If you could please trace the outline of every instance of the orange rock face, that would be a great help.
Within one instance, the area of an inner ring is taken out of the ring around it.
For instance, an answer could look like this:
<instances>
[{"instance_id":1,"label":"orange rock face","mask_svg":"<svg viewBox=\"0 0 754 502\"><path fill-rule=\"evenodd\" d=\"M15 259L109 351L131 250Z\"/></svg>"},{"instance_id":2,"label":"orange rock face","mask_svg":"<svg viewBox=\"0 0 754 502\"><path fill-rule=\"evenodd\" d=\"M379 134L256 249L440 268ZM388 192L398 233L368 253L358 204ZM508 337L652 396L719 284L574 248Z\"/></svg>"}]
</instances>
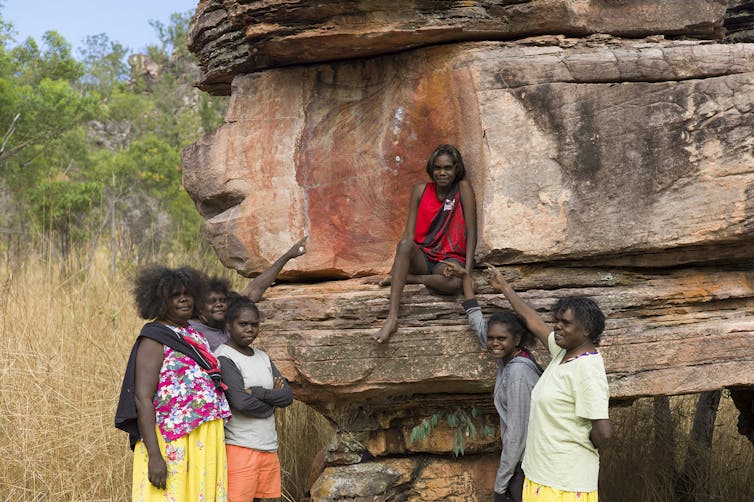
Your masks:
<instances>
[{"instance_id":1,"label":"orange rock face","mask_svg":"<svg viewBox=\"0 0 754 502\"><path fill-rule=\"evenodd\" d=\"M184 184L207 221L207 235L224 263L246 275L258 273L300 236L309 234L309 253L287 270L288 277L326 278L360 276L388 272L397 240L403 233L411 185L426 180L425 160L436 145L446 142L460 146L477 198L479 233L477 260L498 263L593 259L648 267L746 256L754 216L749 193L754 183L754 161L744 145L754 132L749 116L754 98L754 48L750 45L631 41L601 38L586 42L550 36L521 43L480 43L438 47L362 61L282 69L237 77L226 124L184 151ZM711 255L704 250L722 243L720 254Z\"/></svg>"},{"instance_id":2,"label":"orange rock face","mask_svg":"<svg viewBox=\"0 0 754 502\"><path fill-rule=\"evenodd\" d=\"M442 143L458 143L469 136L458 117L473 113L465 71L454 72L439 53L433 60L438 64L403 66L411 61L400 59L388 66L374 62L353 64L343 68L327 67L285 70L237 78L226 126L185 150L185 184L208 220L208 235L225 263L245 273L253 273L266 264L259 256L268 258L302 234L309 234L308 254L296 263L307 275L335 277L386 273L394 247L404 230L409 193L414 184L428 180L425 164L434 147ZM478 151L463 152L473 164Z\"/></svg>"}]
</instances>

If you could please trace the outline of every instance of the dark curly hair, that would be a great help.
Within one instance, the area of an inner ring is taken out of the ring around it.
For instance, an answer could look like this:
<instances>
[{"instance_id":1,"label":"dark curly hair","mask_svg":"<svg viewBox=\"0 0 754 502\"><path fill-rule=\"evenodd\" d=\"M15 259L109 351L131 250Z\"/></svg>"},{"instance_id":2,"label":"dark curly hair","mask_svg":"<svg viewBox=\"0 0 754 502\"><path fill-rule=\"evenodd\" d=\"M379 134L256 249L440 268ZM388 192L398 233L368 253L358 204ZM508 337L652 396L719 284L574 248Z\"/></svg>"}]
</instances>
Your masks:
<instances>
[{"instance_id":1,"label":"dark curly hair","mask_svg":"<svg viewBox=\"0 0 754 502\"><path fill-rule=\"evenodd\" d=\"M228 299L228 305L225 311L224 318L226 324L230 324L239 317L242 311L248 309L254 311L259 318L260 313L255 303L247 297L236 293L231 293Z\"/></svg>"},{"instance_id":2,"label":"dark curly hair","mask_svg":"<svg viewBox=\"0 0 754 502\"><path fill-rule=\"evenodd\" d=\"M530 348L535 344L536 340L534 334L529 331L520 317L513 312L507 311L503 311L492 315L487 322L488 331L492 325L498 324L506 326L512 335L520 337L520 340L516 347Z\"/></svg>"},{"instance_id":3,"label":"dark curly hair","mask_svg":"<svg viewBox=\"0 0 754 502\"><path fill-rule=\"evenodd\" d=\"M455 146L448 144L444 144L437 147L430 156L427 162L426 171L430 178L433 179L432 175L434 168L434 163L437 157L441 155L448 155L452 160L454 165L457 169L457 173L454 182L457 182L464 179L466 172L462 157L459 151Z\"/></svg>"},{"instance_id":4,"label":"dark curly hair","mask_svg":"<svg viewBox=\"0 0 754 502\"><path fill-rule=\"evenodd\" d=\"M166 315L168 303L173 292L180 289L185 289L194 299L194 307L193 318L198 315L201 300L206 297L206 280L203 274L190 267L182 267L174 269L156 265L142 269L137 275L133 292L139 315L145 320L161 319Z\"/></svg>"},{"instance_id":5,"label":"dark curly hair","mask_svg":"<svg viewBox=\"0 0 754 502\"><path fill-rule=\"evenodd\" d=\"M556 320L566 311L570 309L574 316L582 325L588 333L591 340L595 346L599 345L600 339L605 326L605 316L595 301L588 297L574 296L560 298L552 308L552 313Z\"/></svg>"},{"instance_id":6,"label":"dark curly hair","mask_svg":"<svg viewBox=\"0 0 754 502\"><path fill-rule=\"evenodd\" d=\"M218 292L222 293L225 297L229 296L231 289L228 280L218 276L213 276L208 279L207 288L208 294L214 292Z\"/></svg>"}]
</instances>

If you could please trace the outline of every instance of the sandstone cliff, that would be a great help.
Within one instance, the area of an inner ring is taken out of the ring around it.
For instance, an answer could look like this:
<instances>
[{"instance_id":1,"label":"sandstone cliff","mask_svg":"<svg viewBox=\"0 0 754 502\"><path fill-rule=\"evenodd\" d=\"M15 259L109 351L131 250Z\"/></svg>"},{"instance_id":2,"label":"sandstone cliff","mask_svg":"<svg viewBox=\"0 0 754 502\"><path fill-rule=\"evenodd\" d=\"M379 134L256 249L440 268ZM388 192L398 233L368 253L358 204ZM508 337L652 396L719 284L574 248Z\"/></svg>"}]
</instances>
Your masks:
<instances>
[{"instance_id":1,"label":"sandstone cliff","mask_svg":"<svg viewBox=\"0 0 754 502\"><path fill-rule=\"evenodd\" d=\"M409 442L410 429L430 414L454 408L483 410L479 425L496 422L489 398L495 368L466 327L458 298L438 296L412 285L404 293L401 330L384 346L370 338L387 314L387 292L360 277L386 273L403 226L410 186L425 180L424 162L437 143L455 143L463 153L478 202L479 235L477 261L503 265L521 294L543 312L559 297L580 293L593 296L609 315L603 346L613 400L650 395L688 393L734 385L754 385L754 275L751 249L754 233L754 44L721 42L733 17L725 1L668 1L412 2L410 8L390 8L395 2L213 1L201 1L193 22L190 44L206 71L200 85L211 92L232 94L225 125L184 150L184 183L207 222L207 234L223 263L248 276L258 272L302 234L310 235L309 252L288 266L285 277L302 283L275 287L261 305L267 319L261 343L294 386L296 397L326 414L342 431L311 494L319 499L359 498L433 500L444 498L474 500L489 494L497 460L494 437L472 441L462 462L447 462L453 431L442 427L425 442ZM487 312L508 306L479 275L479 297Z\"/></svg>"}]
</instances>

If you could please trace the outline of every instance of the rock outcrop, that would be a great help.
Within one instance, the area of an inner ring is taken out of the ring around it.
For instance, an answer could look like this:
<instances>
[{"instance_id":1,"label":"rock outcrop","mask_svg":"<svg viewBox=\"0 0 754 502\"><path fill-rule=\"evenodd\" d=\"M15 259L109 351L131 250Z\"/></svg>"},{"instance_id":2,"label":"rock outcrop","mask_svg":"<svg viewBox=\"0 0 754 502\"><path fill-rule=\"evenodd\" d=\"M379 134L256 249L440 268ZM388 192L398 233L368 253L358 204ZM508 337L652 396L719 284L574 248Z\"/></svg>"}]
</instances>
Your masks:
<instances>
[{"instance_id":1,"label":"rock outcrop","mask_svg":"<svg viewBox=\"0 0 754 502\"><path fill-rule=\"evenodd\" d=\"M493 263L601 259L615 264L658 266L748 256L752 235L754 164L752 157L754 85L754 45L634 40L599 37L583 40L541 36L515 43L468 43L424 49L362 61L278 69L236 77L226 124L184 152L185 184L207 221L207 233L223 263L249 275L258 272L300 235L310 234L309 253L287 273L305 276L352 277L389 271L394 246L402 233L410 186L427 179L423 167L435 144L446 141L460 146L478 199L479 259ZM708 252L711 245L725 256Z\"/></svg>"},{"instance_id":2,"label":"rock outcrop","mask_svg":"<svg viewBox=\"0 0 754 502\"><path fill-rule=\"evenodd\" d=\"M437 144L447 142L460 146L477 199L479 227L478 261L503 266L517 291L543 313L560 297L581 293L595 298L609 316L602 345L613 401L754 384L754 44L720 42L745 39L745 3L706 0L617 2L561 0L493 2L414 2L409 9L392 2L211 1L201 1L192 23L191 46L206 71L200 86L213 93L232 93L225 125L184 150L184 183L207 222L207 235L224 264L247 276L257 274L301 235L309 234L308 253L288 265L283 277L296 283L274 287L261 304L266 326L259 341L292 384L296 398L308 403L337 424L339 432L310 491L315 500L486 500L492 488L499 437L481 432L498 425L490 397L496 367L466 327L459 298L434 295L420 286L407 286L401 308L401 327L387 344L377 345L371 338L387 314L387 292L363 277L387 273L396 243L404 229L408 195L413 184L425 181L425 160ZM449 463L460 429L442 418L454 413L468 417L477 434L464 439L465 457ZM509 306L477 273L478 295L486 313ZM426 418L436 424L430 435L411 434Z\"/></svg>"},{"instance_id":3,"label":"rock outcrop","mask_svg":"<svg viewBox=\"0 0 754 502\"><path fill-rule=\"evenodd\" d=\"M248 1L224 0L201 0L189 32L189 47L197 56L206 73L199 87L215 94L228 94L235 75L272 67L346 59L357 59L435 44L477 40L510 40L545 34L559 34L582 37L598 33L638 39L648 35L680 35L701 38L716 38L721 34L727 1L723 0L636 0L629 2L614 2L599 0L484 0L467 2L435 1L396 2L389 0L354 0L317 2L316 6L305 0Z\"/></svg>"},{"instance_id":4,"label":"rock outcrop","mask_svg":"<svg viewBox=\"0 0 754 502\"><path fill-rule=\"evenodd\" d=\"M482 436L483 426L496 427L497 416L490 400L496 365L481 349L475 336L467 329L459 298L436 296L420 286L407 286L401 308L402 326L386 345L377 345L371 337L384 320L387 310L387 291L361 279L301 285L275 286L260 306L266 320L259 343L291 383L295 396L331 419L340 432L326 456L327 467L312 490L314 500L335 500L365 493L394 496L402 500L442 500L456 495L418 497L425 468L452 454L457 427L449 427L442 419L427 440L411 440L412 431L425 420L457 410L481 413L474 421L479 436L467 440L464 457L451 463L459 473L473 473L487 465L486 483L492 483L499 435ZM609 316L600 350L605 358L612 399L618 402L649 395L690 393L729 386L750 385L754 380L754 360L752 350L754 331L754 271L748 264L699 266L669 270L627 269L618 267L506 266L506 274L523 297L544 314L557 298L571 294L587 294L596 300ZM477 295L486 315L509 305L489 287L480 274ZM491 490L481 484L467 493L471 500L485 500ZM534 352L543 364L548 357L540 350Z\"/></svg>"}]
</instances>

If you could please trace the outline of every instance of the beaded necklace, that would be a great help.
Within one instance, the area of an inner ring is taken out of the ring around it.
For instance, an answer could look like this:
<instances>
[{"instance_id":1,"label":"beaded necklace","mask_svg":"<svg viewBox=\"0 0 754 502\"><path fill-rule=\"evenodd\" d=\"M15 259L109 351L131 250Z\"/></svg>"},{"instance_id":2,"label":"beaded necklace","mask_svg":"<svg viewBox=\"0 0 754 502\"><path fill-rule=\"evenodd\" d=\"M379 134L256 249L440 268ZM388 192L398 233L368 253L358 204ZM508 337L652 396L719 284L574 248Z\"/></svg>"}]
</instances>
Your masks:
<instances>
[{"instance_id":1,"label":"beaded necklace","mask_svg":"<svg viewBox=\"0 0 754 502\"><path fill-rule=\"evenodd\" d=\"M574 360L584 356L595 355L599 354L599 352L597 351L594 351L590 352L585 352L581 354L571 357L564 361L563 360L563 364L567 363Z\"/></svg>"}]
</instances>

